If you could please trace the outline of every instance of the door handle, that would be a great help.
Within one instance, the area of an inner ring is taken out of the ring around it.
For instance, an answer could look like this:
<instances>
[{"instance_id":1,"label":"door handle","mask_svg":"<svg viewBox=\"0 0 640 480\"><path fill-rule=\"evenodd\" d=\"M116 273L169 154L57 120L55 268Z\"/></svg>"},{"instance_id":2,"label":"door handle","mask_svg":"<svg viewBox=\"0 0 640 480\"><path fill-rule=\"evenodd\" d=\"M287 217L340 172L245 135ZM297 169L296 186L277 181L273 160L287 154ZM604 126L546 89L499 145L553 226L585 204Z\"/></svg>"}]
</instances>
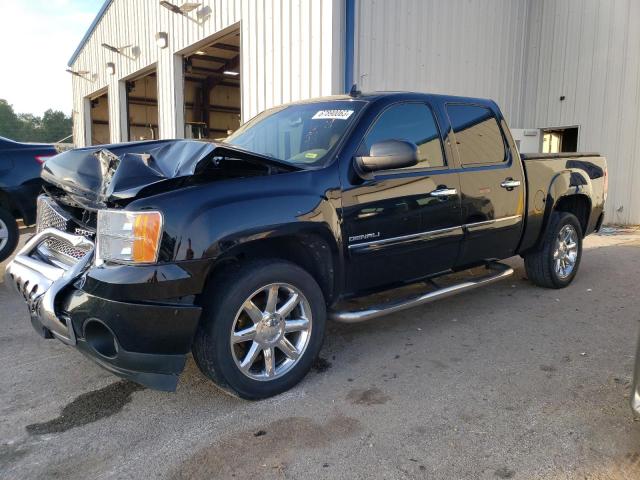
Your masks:
<instances>
[{"instance_id":1,"label":"door handle","mask_svg":"<svg viewBox=\"0 0 640 480\"><path fill-rule=\"evenodd\" d=\"M430 192L429 196L440 198L452 196L457 194L457 190L453 188L442 187Z\"/></svg>"},{"instance_id":2,"label":"door handle","mask_svg":"<svg viewBox=\"0 0 640 480\"><path fill-rule=\"evenodd\" d=\"M517 180L514 180L510 178L505 180L501 183L501 187L506 189L511 190L514 188L518 187L521 185L521 181Z\"/></svg>"}]
</instances>

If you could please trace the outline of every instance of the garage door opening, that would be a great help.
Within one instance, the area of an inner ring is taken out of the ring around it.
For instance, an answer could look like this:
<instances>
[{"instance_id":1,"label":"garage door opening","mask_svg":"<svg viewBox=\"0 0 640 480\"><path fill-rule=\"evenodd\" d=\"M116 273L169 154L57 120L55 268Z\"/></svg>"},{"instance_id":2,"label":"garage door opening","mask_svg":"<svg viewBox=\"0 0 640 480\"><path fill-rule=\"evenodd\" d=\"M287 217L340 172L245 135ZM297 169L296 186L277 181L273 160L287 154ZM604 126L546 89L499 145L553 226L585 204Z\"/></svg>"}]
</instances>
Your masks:
<instances>
[{"instance_id":1,"label":"garage door opening","mask_svg":"<svg viewBox=\"0 0 640 480\"><path fill-rule=\"evenodd\" d=\"M240 80L240 33L239 28L191 52L184 56L185 138L212 140L225 138L240 126L241 99Z\"/></svg>"},{"instance_id":2,"label":"garage door opening","mask_svg":"<svg viewBox=\"0 0 640 480\"><path fill-rule=\"evenodd\" d=\"M132 141L158 139L158 110L157 77L154 71L126 82L127 112L128 123L127 124L128 140Z\"/></svg>"},{"instance_id":3,"label":"garage door opening","mask_svg":"<svg viewBox=\"0 0 640 480\"><path fill-rule=\"evenodd\" d=\"M578 127L569 127L565 128L543 129L542 153L552 153L577 152L578 144Z\"/></svg>"},{"instance_id":4,"label":"garage door opening","mask_svg":"<svg viewBox=\"0 0 640 480\"><path fill-rule=\"evenodd\" d=\"M90 107L90 122L89 137L87 144L94 145L106 144L110 143L109 118L108 95L105 91L105 93L89 99Z\"/></svg>"}]
</instances>

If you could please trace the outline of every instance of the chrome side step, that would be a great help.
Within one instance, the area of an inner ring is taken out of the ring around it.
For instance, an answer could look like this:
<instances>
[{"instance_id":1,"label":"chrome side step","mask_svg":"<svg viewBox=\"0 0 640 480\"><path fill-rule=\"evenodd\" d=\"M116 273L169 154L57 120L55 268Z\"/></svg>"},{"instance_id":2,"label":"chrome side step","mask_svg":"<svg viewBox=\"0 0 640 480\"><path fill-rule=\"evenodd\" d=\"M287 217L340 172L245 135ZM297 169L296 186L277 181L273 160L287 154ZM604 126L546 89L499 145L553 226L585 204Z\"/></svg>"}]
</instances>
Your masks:
<instances>
[{"instance_id":1,"label":"chrome side step","mask_svg":"<svg viewBox=\"0 0 640 480\"><path fill-rule=\"evenodd\" d=\"M368 305L361 309L351 310L346 310L340 309L334 310L329 313L329 318L335 321L343 323L357 323L373 319L382 316L418 306L467 291L496 282L512 275L514 271L510 266L496 262L488 263L485 269L490 270L489 274L485 275L445 287L439 287L432 291L398 299L389 300L378 304Z\"/></svg>"}]
</instances>

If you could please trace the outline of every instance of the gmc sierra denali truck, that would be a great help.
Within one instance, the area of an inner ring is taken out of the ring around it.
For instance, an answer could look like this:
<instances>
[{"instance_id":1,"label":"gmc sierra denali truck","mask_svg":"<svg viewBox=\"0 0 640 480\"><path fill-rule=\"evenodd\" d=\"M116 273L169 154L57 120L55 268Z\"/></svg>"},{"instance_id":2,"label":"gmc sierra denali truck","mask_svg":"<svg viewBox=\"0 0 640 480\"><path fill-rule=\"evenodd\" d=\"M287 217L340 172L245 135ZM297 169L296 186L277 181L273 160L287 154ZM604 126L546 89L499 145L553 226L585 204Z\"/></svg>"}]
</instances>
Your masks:
<instances>
[{"instance_id":1,"label":"gmc sierra denali truck","mask_svg":"<svg viewBox=\"0 0 640 480\"><path fill-rule=\"evenodd\" d=\"M580 263L583 237L600 228L607 191L606 159L594 154L520 155L498 106L490 100L411 93L354 93L267 109L221 143L174 140L100 146L66 151L46 161L42 174L44 190L38 201L37 232L7 267L6 281L25 297L33 326L42 334L76 347L111 372L157 389L174 390L190 351L204 374L224 388L250 400L267 397L290 389L305 376L320 351L327 318L345 322L363 321L503 279L514 271L499 260L522 255L529 279L542 287L563 288L573 281Z\"/></svg>"}]
</instances>

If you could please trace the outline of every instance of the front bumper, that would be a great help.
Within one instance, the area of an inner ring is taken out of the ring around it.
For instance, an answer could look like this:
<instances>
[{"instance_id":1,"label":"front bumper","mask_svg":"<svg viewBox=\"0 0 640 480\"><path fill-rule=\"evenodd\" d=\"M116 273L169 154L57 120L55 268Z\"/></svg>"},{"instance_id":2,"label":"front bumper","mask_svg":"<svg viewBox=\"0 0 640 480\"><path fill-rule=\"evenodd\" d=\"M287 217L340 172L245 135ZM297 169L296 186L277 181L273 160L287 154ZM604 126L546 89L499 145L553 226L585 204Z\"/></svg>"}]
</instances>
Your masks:
<instances>
[{"instance_id":1,"label":"front bumper","mask_svg":"<svg viewBox=\"0 0 640 480\"><path fill-rule=\"evenodd\" d=\"M69 319L57 316L55 305L58 294L85 271L93 257L94 243L82 236L72 235L52 228L48 228L38 233L28 241L6 268L5 277L5 284L12 286L25 300L34 325L43 327L42 333L48 332L45 336L51 334L67 344L74 345L76 341L74 332L69 323ZM76 248L85 248L87 253L73 265L67 266L61 263L48 262L38 253L38 247L49 239L64 242Z\"/></svg>"},{"instance_id":2,"label":"front bumper","mask_svg":"<svg viewBox=\"0 0 640 480\"><path fill-rule=\"evenodd\" d=\"M26 301L32 325L45 338L56 337L64 343L75 347L112 373L156 389L170 391L175 390L179 375L183 370L202 309L193 305L152 301L140 302L106 298L83 290L94 254L94 243L89 239L50 228L34 235L7 266L4 283L12 286ZM51 239L85 250L86 254L74 263L66 265L44 255L40 246ZM112 281L122 280L122 271L105 269L100 272L104 281L105 272L111 272ZM157 266L157 272L162 278L163 268L175 270L175 265ZM147 291L160 288L146 283ZM105 291L113 290L112 285L105 283ZM135 291L136 285L127 285ZM184 274L185 282L190 276Z\"/></svg>"}]
</instances>

